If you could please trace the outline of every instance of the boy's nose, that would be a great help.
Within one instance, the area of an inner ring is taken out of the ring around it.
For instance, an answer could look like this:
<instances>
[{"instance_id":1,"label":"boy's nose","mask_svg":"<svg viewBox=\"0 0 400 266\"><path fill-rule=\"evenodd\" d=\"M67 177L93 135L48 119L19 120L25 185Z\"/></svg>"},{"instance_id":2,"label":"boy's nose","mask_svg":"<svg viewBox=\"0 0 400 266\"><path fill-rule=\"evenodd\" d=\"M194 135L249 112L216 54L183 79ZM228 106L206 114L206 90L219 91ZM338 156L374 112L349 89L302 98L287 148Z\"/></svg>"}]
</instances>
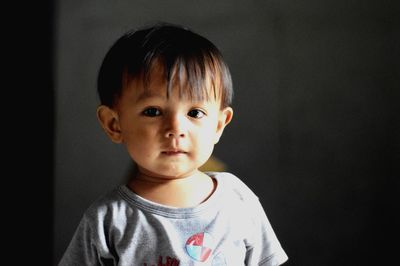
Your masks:
<instances>
[{"instance_id":1,"label":"boy's nose","mask_svg":"<svg viewBox=\"0 0 400 266\"><path fill-rule=\"evenodd\" d=\"M178 115L173 115L168 118L166 130L165 135L168 138L181 138L186 136L186 128L187 128L186 124L185 117Z\"/></svg>"}]
</instances>

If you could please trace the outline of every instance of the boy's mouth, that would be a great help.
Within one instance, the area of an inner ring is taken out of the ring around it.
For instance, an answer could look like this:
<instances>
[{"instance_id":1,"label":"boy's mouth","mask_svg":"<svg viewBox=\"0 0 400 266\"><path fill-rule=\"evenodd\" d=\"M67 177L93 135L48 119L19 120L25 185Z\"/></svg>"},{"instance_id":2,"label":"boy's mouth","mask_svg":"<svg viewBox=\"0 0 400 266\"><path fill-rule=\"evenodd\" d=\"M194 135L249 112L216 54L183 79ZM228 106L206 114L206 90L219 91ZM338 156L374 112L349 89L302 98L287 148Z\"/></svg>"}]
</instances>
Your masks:
<instances>
[{"instance_id":1,"label":"boy's mouth","mask_svg":"<svg viewBox=\"0 0 400 266\"><path fill-rule=\"evenodd\" d=\"M187 154L187 152L180 150L165 150L167 151L162 151L162 154L166 155L170 155L171 156L176 155Z\"/></svg>"}]
</instances>

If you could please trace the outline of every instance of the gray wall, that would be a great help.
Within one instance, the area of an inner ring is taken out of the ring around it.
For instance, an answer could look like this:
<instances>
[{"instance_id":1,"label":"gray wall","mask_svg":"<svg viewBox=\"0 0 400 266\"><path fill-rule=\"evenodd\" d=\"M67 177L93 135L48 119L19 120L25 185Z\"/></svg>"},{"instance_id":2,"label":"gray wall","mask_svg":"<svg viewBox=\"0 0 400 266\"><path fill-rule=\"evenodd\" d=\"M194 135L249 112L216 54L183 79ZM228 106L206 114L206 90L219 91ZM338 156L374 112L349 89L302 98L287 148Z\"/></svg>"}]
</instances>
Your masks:
<instances>
[{"instance_id":1,"label":"gray wall","mask_svg":"<svg viewBox=\"0 0 400 266\"><path fill-rule=\"evenodd\" d=\"M65 249L84 211L93 200L124 180L129 170L130 162L124 149L108 140L96 120L95 111L98 103L95 85L97 71L103 57L110 45L126 30L156 21L166 21L185 25L213 41L221 50L230 66L233 77L235 92L234 104L235 116L215 150L215 155L226 163L231 171L240 177L259 195L278 237L290 258L287 265L360 265L385 260L376 254L384 250L390 221L389 209L394 206L394 196L399 182L394 179L398 160L394 155L398 144L397 115L394 111L398 89L398 44L394 37L399 34L397 12L391 1L289 1L285 0L255 1L208 0L198 1L74 1L58 0L55 10L55 90L56 94L55 143L54 262L58 261Z\"/></svg>"}]
</instances>

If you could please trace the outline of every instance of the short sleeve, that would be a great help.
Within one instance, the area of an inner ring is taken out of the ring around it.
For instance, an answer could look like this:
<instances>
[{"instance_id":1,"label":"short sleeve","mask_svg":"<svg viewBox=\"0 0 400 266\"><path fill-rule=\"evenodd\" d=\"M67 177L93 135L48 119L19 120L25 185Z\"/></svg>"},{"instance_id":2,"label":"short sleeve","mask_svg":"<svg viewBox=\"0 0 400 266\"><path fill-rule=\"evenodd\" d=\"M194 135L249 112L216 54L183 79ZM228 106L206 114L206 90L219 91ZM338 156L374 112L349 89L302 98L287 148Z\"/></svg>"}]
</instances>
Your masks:
<instances>
[{"instance_id":1,"label":"short sleeve","mask_svg":"<svg viewBox=\"0 0 400 266\"><path fill-rule=\"evenodd\" d=\"M63 266L86 265L100 265L96 261L96 251L95 246L92 242L92 234L91 229L88 222L87 217L84 216L81 220L73 236L71 241L68 246L59 263L58 266Z\"/></svg>"},{"instance_id":2,"label":"short sleeve","mask_svg":"<svg viewBox=\"0 0 400 266\"><path fill-rule=\"evenodd\" d=\"M59 266L74 266L115 265L114 257L111 254L102 230L105 226L86 214L86 213L81 220L69 244L58 265Z\"/></svg>"},{"instance_id":3,"label":"short sleeve","mask_svg":"<svg viewBox=\"0 0 400 266\"><path fill-rule=\"evenodd\" d=\"M261 204L258 199L254 201L255 206L254 210L256 211L254 221L254 230L248 244L246 255L246 265L254 265L273 266L277 266L282 264L288 260L288 257L282 247L269 221Z\"/></svg>"}]
</instances>

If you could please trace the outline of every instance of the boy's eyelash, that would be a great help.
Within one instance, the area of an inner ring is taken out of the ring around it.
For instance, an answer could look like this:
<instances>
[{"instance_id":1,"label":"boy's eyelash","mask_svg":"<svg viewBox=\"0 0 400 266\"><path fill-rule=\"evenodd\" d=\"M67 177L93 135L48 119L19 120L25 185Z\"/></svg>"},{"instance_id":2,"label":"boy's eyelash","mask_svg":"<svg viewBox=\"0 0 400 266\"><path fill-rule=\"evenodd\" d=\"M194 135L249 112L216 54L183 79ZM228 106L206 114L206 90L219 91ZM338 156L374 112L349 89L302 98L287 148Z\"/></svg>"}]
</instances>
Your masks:
<instances>
[{"instance_id":1,"label":"boy's eyelash","mask_svg":"<svg viewBox=\"0 0 400 266\"><path fill-rule=\"evenodd\" d=\"M145 117L146 116L153 117L161 115L162 113L160 109L156 107L149 107L142 111L142 113Z\"/></svg>"},{"instance_id":2,"label":"boy's eyelash","mask_svg":"<svg viewBox=\"0 0 400 266\"><path fill-rule=\"evenodd\" d=\"M188 115L194 118L202 118L202 117L207 115L205 111L201 109L197 108L195 108L191 110L188 113Z\"/></svg>"},{"instance_id":3,"label":"boy's eyelash","mask_svg":"<svg viewBox=\"0 0 400 266\"><path fill-rule=\"evenodd\" d=\"M154 117L162 115L164 113L159 109L161 108L153 107L147 107L140 113L143 115L149 117ZM187 115L193 118L199 119L207 115L206 111L205 111L200 108L194 108L188 111Z\"/></svg>"}]
</instances>

